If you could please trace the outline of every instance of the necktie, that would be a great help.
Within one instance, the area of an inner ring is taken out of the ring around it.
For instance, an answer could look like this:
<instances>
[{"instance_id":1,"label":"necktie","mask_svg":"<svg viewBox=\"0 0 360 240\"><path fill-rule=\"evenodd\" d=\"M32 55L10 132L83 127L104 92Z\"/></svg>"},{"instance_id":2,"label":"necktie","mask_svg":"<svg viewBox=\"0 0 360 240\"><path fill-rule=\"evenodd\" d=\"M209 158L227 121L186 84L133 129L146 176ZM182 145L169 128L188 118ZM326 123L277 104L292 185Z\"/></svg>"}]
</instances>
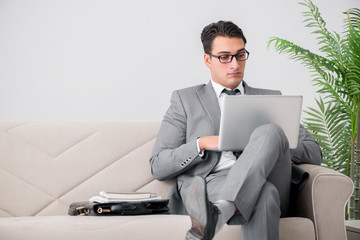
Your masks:
<instances>
[{"instance_id":1,"label":"necktie","mask_svg":"<svg viewBox=\"0 0 360 240\"><path fill-rule=\"evenodd\" d=\"M239 89L231 90L227 90L225 87L222 92L223 93L227 94L228 95L235 95L241 91Z\"/></svg>"}]
</instances>

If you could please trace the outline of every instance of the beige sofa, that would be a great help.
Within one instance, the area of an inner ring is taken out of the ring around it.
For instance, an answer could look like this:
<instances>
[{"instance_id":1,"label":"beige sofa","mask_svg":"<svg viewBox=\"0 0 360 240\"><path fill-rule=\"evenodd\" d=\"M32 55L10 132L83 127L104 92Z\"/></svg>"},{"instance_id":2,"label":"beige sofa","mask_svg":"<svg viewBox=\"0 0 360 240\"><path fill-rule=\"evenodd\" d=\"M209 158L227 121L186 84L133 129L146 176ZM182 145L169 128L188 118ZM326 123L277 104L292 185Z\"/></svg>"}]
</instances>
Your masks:
<instances>
[{"instance_id":1,"label":"beige sofa","mask_svg":"<svg viewBox=\"0 0 360 240\"><path fill-rule=\"evenodd\" d=\"M134 240L155 239L160 240L183 239L190 225L189 217L185 216L165 215L120 216L112 217L76 217L67 215L68 205L73 202L86 200L101 190L114 191L155 191L165 199L173 182L159 182L151 176L148 160L160 125L160 121L46 121L0 121L0 239L50 239L54 240L59 239L103 239L110 240L115 239ZM280 219L280 239L299 240L337 240L346 239L344 223L344 207L353 189L352 182L346 177L331 170L319 166L301 165L311 174L311 179L301 192L297 200L297 217ZM241 226L225 226L214 239L240 240Z\"/></svg>"}]
</instances>

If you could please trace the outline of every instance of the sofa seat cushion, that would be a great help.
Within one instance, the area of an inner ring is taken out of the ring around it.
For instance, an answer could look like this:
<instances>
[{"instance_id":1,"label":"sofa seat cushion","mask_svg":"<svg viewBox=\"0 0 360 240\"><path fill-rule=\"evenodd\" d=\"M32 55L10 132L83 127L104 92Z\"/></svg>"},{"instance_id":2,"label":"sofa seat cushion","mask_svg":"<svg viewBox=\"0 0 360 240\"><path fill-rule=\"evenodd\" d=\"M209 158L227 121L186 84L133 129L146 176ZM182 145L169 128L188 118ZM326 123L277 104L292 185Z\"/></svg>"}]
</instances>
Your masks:
<instances>
[{"instance_id":1,"label":"sofa seat cushion","mask_svg":"<svg viewBox=\"0 0 360 240\"><path fill-rule=\"evenodd\" d=\"M0 218L0 233L1 239L14 240L31 239L42 240L46 240L50 239L54 240L73 239L96 240L100 239L113 240L111 239L136 240L152 239L163 240L183 240L186 232L190 226L190 219L188 216L172 215L142 215L140 216L129 216L99 217L51 216L20 217L4 218ZM286 218L280 220L280 239L305 240L314 240L315 235L313 225L309 219L301 218ZM240 240L241 226L229 226L225 225L223 229L214 239Z\"/></svg>"}]
</instances>

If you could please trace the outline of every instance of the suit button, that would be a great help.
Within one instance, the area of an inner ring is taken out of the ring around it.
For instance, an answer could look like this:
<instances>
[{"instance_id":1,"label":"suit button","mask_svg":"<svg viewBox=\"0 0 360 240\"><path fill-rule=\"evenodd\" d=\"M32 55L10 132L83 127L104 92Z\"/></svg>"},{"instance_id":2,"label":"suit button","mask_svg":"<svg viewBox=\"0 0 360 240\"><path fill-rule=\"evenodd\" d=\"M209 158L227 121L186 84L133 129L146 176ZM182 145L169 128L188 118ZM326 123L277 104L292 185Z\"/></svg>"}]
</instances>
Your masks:
<instances>
[{"instance_id":1,"label":"suit button","mask_svg":"<svg viewBox=\"0 0 360 240\"><path fill-rule=\"evenodd\" d=\"M190 155L187 160L191 160L192 158Z\"/></svg>"}]
</instances>

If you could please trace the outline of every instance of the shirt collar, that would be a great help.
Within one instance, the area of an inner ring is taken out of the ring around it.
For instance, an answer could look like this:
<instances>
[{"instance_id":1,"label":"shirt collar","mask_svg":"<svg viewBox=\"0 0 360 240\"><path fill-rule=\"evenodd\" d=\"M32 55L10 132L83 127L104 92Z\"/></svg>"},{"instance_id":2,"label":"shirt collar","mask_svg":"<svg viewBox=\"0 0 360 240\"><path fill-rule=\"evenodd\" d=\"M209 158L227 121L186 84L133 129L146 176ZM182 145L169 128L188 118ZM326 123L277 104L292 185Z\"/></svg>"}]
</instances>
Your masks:
<instances>
[{"instance_id":1,"label":"shirt collar","mask_svg":"<svg viewBox=\"0 0 360 240\"><path fill-rule=\"evenodd\" d=\"M211 82L216 94L217 98L220 98L221 95L223 90L225 87L213 81L213 79L211 79ZM240 92L243 96L244 94L244 90L243 81L239 82L241 83L234 89L239 89ZM227 88L225 89L232 90L228 88Z\"/></svg>"}]
</instances>

